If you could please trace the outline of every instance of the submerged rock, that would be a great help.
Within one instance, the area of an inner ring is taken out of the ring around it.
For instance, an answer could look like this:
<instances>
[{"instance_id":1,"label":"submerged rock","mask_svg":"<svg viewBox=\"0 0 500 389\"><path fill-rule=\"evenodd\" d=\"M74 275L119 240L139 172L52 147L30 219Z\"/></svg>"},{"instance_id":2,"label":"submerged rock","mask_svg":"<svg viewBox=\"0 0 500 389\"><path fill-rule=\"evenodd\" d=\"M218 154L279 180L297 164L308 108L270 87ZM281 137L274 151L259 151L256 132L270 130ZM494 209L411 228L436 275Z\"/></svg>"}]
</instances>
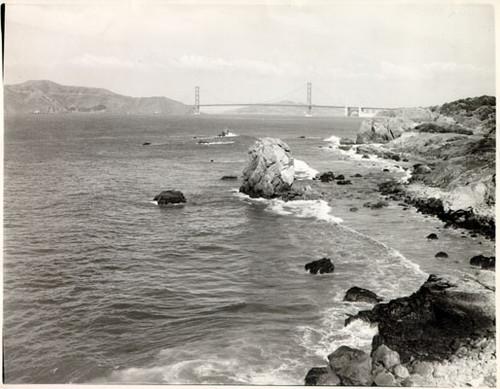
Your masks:
<instances>
[{"instance_id":1,"label":"submerged rock","mask_svg":"<svg viewBox=\"0 0 500 389\"><path fill-rule=\"evenodd\" d=\"M334 266L330 259L328 258L322 258L322 259L310 262L305 265L305 270L309 271L312 274L317 274L318 272L321 274L334 272Z\"/></svg>"},{"instance_id":2,"label":"submerged rock","mask_svg":"<svg viewBox=\"0 0 500 389\"><path fill-rule=\"evenodd\" d=\"M346 301L356 302L357 301L363 301L369 303L376 304L383 300L375 294L375 293L363 288L355 287L351 287L346 293L343 300Z\"/></svg>"},{"instance_id":3,"label":"submerged rock","mask_svg":"<svg viewBox=\"0 0 500 389\"><path fill-rule=\"evenodd\" d=\"M154 197L154 201L157 201L158 205L164 205L171 204L184 203L186 202L186 198L184 196L182 192L175 190L166 190L161 192L161 193Z\"/></svg>"},{"instance_id":4,"label":"submerged rock","mask_svg":"<svg viewBox=\"0 0 500 389\"><path fill-rule=\"evenodd\" d=\"M429 234L427 237L427 239L432 240L438 240L438 238L437 234L433 233Z\"/></svg>"},{"instance_id":5,"label":"submerged rock","mask_svg":"<svg viewBox=\"0 0 500 389\"><path fill-rule=\"evenodd\" d=\"M443 252L439 252L435 254L435 258L447 258L449 257L447 253Z\"/></svg>"},{"instance_id":6,"label":"submerged rock","mask_svg":"<svg viewBox=\"0 0 500 389\"><path fill-rule=\"evenodd\" d=\"M264 138L257 141L248 151L249 156L248 164L243 173L243 181L239 191L253 197L275 198L291 189L294 179L294 161L291 156L289 147L279 139Z\"/></svg>"},{"instance_id":7,"label":"submerged rock","mask_svg":"<svg viewBox=\"0 0 500 389\"><path fill-rule=\"evenodd\" d=\"M226 175L222 177L221 176L221 180L236 180L239 178L236 176L230 175Z\"/></svg>"}]
</instances>

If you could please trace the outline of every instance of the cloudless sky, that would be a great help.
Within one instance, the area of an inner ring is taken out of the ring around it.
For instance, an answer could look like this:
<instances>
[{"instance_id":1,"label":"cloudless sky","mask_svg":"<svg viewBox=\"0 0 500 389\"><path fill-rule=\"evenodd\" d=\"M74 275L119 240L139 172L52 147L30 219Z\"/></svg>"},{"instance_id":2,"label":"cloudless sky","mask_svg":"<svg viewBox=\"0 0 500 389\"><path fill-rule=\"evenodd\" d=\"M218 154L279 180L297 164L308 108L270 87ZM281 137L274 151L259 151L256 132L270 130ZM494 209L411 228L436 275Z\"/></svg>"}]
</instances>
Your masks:
<instances>
[{"instance_id":1,"label":"cloudless sky","mask_svg":"<svg viewBox=\"0 0 500 389\"><path fill-rule=\"evenodd\" d=\"M313 102L327 104L342 104L388 107L433 105L462 98L495 93L495 23L493 6L477 3L382 1L217 1L94 1L21 0L8 3L6 9L5 84L13 84L36 79L48 79L62 84L105 88L117 93L133 96L166 96L187 103L194 103L194 85L200 85L202 102L258 102L283 99L305 102L307 81L313 84Z\"/></svg>"}]
</instances>

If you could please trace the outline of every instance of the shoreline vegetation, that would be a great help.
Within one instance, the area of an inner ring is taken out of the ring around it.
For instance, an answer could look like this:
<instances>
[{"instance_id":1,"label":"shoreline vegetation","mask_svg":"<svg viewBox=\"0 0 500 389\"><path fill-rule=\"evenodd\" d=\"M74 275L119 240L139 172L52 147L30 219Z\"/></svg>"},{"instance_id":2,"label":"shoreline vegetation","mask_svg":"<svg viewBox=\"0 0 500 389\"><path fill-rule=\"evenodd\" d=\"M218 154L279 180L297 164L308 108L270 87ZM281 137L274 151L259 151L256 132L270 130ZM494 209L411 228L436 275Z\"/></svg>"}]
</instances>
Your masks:
<instances>
[{"instance_id":1,"label":"shoreline vegetation","mask_svg":"<svg viewBox=\"0 0 500 389\"><path fill-rule=\"evenodd\" d=\"M470 264L480 267L460 275L431 274L421 288L410 296L376 304L372 310L362 311L346 320L346 326L358 319L378 327L378 334L373 338L371 354L344 345L331 353L325 366L311 368L305 378L305 385L375 386L496 386L495 301L495 257L480 255L470 259ZM408 173L403 180L381 175L377 190L384 199L364 206L382 208L388 205L388 201L395 201L404 207L413 206L421 213L436 216L445 223L444 228L463 228L493 241L495 237L495 211L496 101L494 97L484 96L460 100L437 107L409 109L380 113L377 117L362 121L356 140L342 139L337 146L342 150L357 154L363 159L378 158L389 160ZM249 150L249 163L243 174L243 184L239 190L253 197L280 198L286 201L300 199L324 199L333 206L345 185L351 185L350 177L337 176L330 172L321 173L313 180L297 182L290 178L290 171L293 161L288 146L279 140L264 138ZM337 183L326 190L321 183ZM438 239L434 234L430 234L427 239ZM435 256L447 257L446 253L440 253Z\"/></svg>"}]
</instances>

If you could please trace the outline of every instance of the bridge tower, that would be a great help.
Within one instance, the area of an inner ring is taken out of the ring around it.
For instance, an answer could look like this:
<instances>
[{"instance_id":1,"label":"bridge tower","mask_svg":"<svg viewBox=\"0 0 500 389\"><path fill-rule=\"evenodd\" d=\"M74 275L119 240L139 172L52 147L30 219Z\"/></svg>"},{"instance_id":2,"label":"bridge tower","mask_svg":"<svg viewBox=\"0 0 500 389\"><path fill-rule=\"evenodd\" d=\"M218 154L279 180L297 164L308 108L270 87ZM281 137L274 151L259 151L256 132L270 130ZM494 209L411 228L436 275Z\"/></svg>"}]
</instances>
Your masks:
<instances>
[{"instance_id":1,"label":"bridge tower","mask_svg":"<svg viewBox=\"0 0 500 389\"><path fill-rule=\"evenodd\" d=\"M199 86L195 86L195 110L194 114L197 115L201 114L200 113L200 99L199 90Z\"/></svg>"},{"instance_id":2,"label":"bridge tower","mask_svg":"<svg viewBox=\"0 0 500 389\"><path fill-rule=\"evenodd\" d=\"M308 110L306 115L308 116L312 116L312 86L311 82L308 82L307 85L307 100Z\"/></svg>"}]
</instances>

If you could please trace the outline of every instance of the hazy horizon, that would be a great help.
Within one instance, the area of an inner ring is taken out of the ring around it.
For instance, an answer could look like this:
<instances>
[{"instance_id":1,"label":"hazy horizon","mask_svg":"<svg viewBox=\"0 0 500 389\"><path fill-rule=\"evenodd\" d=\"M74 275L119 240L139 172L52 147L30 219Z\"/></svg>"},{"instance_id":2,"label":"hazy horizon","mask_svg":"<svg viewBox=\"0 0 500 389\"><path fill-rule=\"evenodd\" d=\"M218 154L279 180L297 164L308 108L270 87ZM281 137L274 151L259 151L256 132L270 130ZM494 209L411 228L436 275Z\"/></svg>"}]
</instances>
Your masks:
<instances>
[{"instance_id":1,"label":"hazy horizon","mask_svg":"<svg viewBox=\"0 0 500 389\"><path fill-rule=\"evenodd\" d=\"M327 1L308 4L302 1L277 1L273 3L245 4L241 2L213 5L208 2L189 2L182 4L167 1L145 2L74 2L70 5L56 1L32 2L12 2L6 5L5 67L5 84L16 84L31 80L50 80L59 84L103 88L119 94L137 97L162 96L193 105L195 85L200 87L202 103L246 102L251 103L284 100L305 102L307 81L313 84L313 103L321 104L395 107L436 105L462 98L495 94L495 31L494 9L492 5L434 3L410 4L400 3Z\"/></svg>"}]
</instances>

